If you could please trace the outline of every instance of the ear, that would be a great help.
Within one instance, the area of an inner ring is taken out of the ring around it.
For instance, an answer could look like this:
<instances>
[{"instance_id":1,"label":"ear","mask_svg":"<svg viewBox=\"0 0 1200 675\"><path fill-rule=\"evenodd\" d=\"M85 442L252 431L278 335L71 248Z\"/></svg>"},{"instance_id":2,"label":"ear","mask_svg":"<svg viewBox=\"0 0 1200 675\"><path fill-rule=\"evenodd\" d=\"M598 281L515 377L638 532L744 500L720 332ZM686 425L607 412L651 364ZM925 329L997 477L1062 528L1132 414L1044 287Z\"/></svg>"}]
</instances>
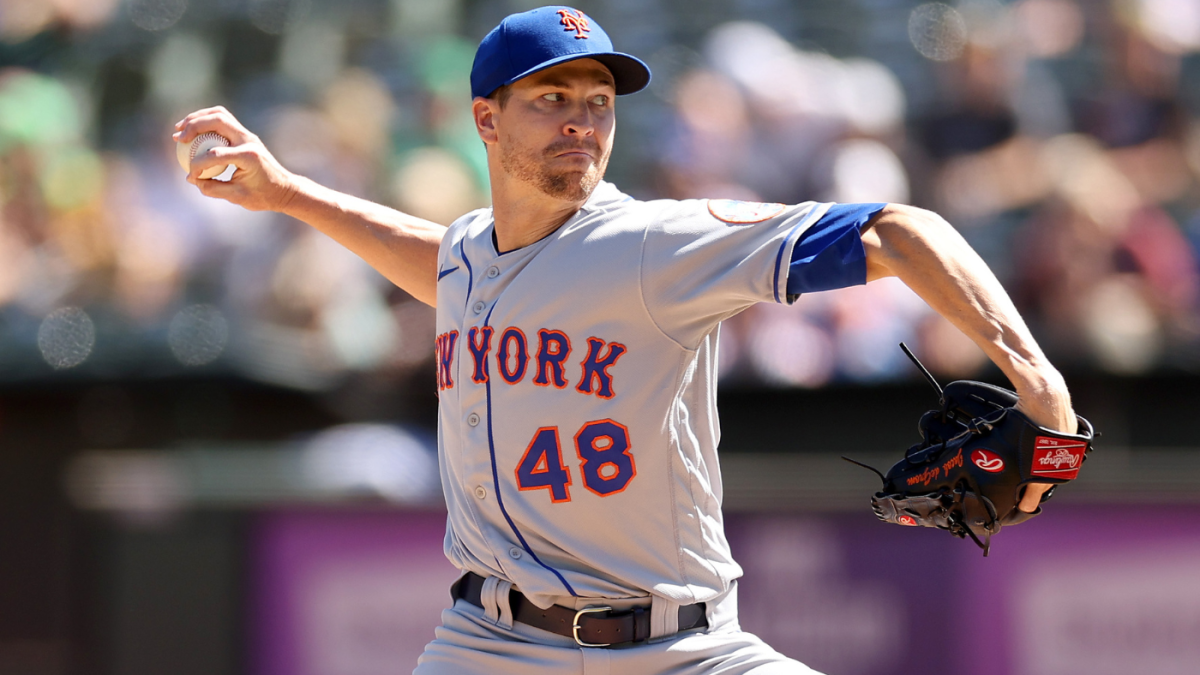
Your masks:
<instances>
[{"instance_id":1,"label":"ear","mask_svg":"<svg viewBox=\"0 0 1200 675\"><path fill-rule=\"evenodd\" d=\"M499 108L498 103L494 100L481 97L477 97L473 99L472 110L477 132L483 142L487 145L495 144L498 139L496 124Z\"/></svg>"}]
</instances>

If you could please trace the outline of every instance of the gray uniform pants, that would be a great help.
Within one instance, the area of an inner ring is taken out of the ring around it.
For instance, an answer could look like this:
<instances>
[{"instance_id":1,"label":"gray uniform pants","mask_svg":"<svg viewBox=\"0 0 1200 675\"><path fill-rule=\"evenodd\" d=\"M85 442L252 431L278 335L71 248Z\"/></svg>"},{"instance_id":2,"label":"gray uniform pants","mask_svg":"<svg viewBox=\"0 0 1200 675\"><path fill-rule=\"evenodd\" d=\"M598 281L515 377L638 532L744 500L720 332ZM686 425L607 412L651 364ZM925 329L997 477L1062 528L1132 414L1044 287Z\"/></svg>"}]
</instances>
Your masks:
<instances>
[{"instance_id":1,"label":"gray uniform pants","mask_svg":"<svg viewBox=\"0 0 1200 675\"><path fill-rule=\"evenodd\" d=\"M741 675L821 675L803 664L780 654L753 635L742 631L737 624L736 588L723 598L709 605L708 618L709 628L688 631L640 644L606 648L582 648L571 639L512 621L510 608L496 605L507 596L507 588L501 588L502 593L485 594L483 609L461 600L442 614L442 626L436 629L434 642L428 643L413 675ZM587 604L613 604L612 601L570 599L580 606Z\"/></svg>"}]
</instances>

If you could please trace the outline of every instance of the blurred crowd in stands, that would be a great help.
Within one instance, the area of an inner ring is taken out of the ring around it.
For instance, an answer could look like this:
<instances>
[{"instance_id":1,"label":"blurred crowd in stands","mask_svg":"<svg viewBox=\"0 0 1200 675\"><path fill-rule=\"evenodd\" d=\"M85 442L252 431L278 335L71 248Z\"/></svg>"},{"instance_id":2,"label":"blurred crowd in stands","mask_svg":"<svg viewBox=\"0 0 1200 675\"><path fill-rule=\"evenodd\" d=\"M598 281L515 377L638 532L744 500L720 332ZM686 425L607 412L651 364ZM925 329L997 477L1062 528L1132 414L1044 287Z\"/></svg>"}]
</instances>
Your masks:
<instances>
[{"instance_id":1,"label":"blurred crowd in stands","mask_svg":"<svg viewBox=\"0 0 1200 675\"><path fill-rule=\"evenodd\" d=\"M170 125L189 111L219 103L231 109L293 172L444 224L489 201L484 156L469 114L468 76L476 41L505 14L539 4L501 0L208 0L0 0L0 381L167 376L189 371L232 374L320 392L355 376L395 381L432 371L433 314L324 236L280 215L250 212L199 196L175 162ZM1133 374L1165 369L1200 371L1200 2L1193 0L971 0L954 4L877 0L798 3L787 0L594 0L581 7L603 24L619 47L647 58L656 76L649 91L618 102L621 123L609 179L638 198L730 198L776 202L831 201L905 202L936 210L954 224L996 270L1049 354L1067 369ZM895 344L905 340L940 375L969 377L986 366L982 353L901 284L888 281L800 298L794 307L757 305L723 327L722 368L730 384L816 387L831 382L877 382L916 375Z\"/></svg>"}]
</instances>

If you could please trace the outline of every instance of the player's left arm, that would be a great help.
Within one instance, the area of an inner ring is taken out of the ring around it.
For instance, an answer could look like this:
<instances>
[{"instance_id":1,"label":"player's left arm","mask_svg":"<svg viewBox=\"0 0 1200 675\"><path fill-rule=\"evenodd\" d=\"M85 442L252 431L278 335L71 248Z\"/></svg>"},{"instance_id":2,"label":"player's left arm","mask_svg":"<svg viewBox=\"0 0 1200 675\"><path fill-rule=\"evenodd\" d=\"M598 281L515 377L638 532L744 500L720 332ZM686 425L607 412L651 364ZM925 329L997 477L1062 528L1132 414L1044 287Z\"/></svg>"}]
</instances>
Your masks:
<instances>
[{"instance_id":1,"label":"player's left arm","mask_svg":"<svg viewBox=\"0 0 1200 675\"><path fill-rule=\"evenodd\" d=\"M867 281L891 276L898 277L928 304L973 340L1012 382L1019 397L1018 408L1036 424L1067 433L1077 433L1077 422L1064 379L1043 354L1004 288L983 260L951 225L935 213L910 206L889 204L862 228L862 240L866 253ZM1049 485L1036 484L1028 488L1019 506L1023 510L1033 512Z\"/></svg>"}]
</instances>

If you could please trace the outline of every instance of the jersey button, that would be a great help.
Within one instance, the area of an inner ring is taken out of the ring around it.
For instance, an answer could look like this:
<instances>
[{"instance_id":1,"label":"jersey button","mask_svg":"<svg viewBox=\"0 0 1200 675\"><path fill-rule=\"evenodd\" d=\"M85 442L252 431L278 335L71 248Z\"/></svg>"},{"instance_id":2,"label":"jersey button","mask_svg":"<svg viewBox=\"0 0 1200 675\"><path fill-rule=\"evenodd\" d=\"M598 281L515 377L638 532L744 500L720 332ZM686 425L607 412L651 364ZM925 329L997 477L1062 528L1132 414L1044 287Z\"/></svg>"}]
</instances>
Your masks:
<instances>
[{"instance_id":1,"label":"jersey button","mask_svg":"<svg viewBox=\"0 0 1200 675\"><path fill-rule=\"evenodd\" d=\"M467 419L468 424L473 427L478 425L480 421L480 417L475 413L471 413Z\"/></svg>"},{"instance_id":2,"label":"jersey button","mask_svg":"<svg viewBox=\"0 0 1200 675\"><path fill-rule=\"evenodd\" d=\"M496 278L499 274L499 268L493 266L488 269L486 273L489 278Z\"/></svg>"},{"instance_id":3,"label":"jersey button","mask_svg":"<svg viewBox=\"0 0 1200 675\"><path fill-rule=\"evenodd\" d=\"M509 551L509 556L515 560L519 560L523 555L522 550L516 547L512 547Z\"/></svg>"},{"instance_id":4,"label":"jersey button","mask_svg":"<svg viewBox=\"0 0 1200 675\"><path fill-rule=\"evenodd\" d=\"M482 312L486 306L483 301L477 301L473 306L473 310L476 315Z\"/></svg>"},{"instance_id":5,"label":"jersey button","mask_svg":"<svg viewBox=\"0 0 1200 675\"><path fill-rule=\"evenodd\" d=\"M481 500L486 498L487 493L486 488L481 485L475 488L474 493L477 498Z\"/></svg>"}]
</instances>

